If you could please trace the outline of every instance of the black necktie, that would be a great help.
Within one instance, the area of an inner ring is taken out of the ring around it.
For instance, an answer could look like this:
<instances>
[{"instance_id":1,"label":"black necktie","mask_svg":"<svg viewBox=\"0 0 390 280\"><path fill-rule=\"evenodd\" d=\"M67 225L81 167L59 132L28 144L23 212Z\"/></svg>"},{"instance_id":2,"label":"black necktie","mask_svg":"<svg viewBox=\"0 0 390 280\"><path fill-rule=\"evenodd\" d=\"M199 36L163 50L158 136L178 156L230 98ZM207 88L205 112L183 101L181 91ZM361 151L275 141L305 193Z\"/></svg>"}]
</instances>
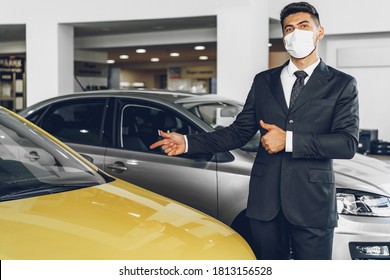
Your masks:
<instances>
[{"instance_id":1,"label":"black necktie","mask_svg":"<svg viewBox=\"0 0 390 280\"><path fill-rule=\"evenodd\" d=\"M304 86L304 81L307 76L308 76L306 72L304 71L297 71L293 73L297 78L293 86L291 94L289 108L293 108L292 107L298 96L302 90Z\"/></svg>"}]
</instances>

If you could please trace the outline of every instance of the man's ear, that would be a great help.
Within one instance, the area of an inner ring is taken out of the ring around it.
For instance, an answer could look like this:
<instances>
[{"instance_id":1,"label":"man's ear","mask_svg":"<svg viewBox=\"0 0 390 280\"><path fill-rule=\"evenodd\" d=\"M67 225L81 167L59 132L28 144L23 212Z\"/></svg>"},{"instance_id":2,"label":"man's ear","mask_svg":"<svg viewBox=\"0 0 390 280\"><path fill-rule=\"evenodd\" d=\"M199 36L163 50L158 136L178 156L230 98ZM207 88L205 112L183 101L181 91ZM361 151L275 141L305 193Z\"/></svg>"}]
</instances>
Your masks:
<instances>
[{"instance_id":1,"label":"man's ear","mask_svg":"<svg viewBox=\"0 0 390 280\"><path fill-rule=\"evenodd\" d=\"M318 28L317 35L318 40L319 40L323 39L324 35L325 35L323 26L321 26Z\"/></svg>"}]
</instances>

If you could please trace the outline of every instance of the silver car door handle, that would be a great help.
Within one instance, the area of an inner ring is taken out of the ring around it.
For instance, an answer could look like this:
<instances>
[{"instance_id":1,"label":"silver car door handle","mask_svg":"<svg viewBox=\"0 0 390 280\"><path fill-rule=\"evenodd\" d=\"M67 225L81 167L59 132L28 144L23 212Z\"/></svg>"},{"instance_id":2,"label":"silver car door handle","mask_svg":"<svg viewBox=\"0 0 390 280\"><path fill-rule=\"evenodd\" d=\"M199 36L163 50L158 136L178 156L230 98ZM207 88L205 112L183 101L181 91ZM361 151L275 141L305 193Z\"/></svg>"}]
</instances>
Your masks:
<instances>
[{"instance_id":1,"label":"silver car door handle","mask_svg":"<svg viewBox=\"0 0 390 280\"><path fill-rule=\"evenodd\" d=\"M124 164L123 162L119 162L119 161L112 164L108 164L107 167L108 168L118 172L123 172L128 170L128 169Z\"/></svg>"}]
</instances>

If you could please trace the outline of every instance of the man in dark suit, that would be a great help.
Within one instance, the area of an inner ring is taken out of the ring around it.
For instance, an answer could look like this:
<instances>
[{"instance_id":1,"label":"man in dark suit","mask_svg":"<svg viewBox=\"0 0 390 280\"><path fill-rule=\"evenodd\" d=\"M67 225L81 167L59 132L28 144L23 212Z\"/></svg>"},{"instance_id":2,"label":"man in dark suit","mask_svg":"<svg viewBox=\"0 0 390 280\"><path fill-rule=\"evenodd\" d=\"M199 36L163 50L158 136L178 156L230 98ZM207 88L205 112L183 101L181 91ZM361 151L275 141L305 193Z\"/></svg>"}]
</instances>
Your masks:
<instances>
[{"instance_id":1,"label":"man in dark suit","mask_svg":"<svg viewBox=\"0 0 390 280\"><path fill-rule=\"evenodd\" d=\"M319 16L315 8L306 2L288 4L281 12L284 45L292 58L282 66L262 72L256 75L242 112L237 117L234 123L228 127L211 133L184 136L176 133L161 133L164 139L151 145L151 149L161 145L166 154L171 156L186 153L209 153L230 150L240 147L247 143L260 128L262 137L251 174L247 211L255 244L254 250L259 259L331 259L334 228L337 224L336 196L332 158L347 159L354 157L358 142L358 96L355 78L326 65L318 56L317 45L324 35L324 30L320 23Z\"/></svg>"}]
</instances>

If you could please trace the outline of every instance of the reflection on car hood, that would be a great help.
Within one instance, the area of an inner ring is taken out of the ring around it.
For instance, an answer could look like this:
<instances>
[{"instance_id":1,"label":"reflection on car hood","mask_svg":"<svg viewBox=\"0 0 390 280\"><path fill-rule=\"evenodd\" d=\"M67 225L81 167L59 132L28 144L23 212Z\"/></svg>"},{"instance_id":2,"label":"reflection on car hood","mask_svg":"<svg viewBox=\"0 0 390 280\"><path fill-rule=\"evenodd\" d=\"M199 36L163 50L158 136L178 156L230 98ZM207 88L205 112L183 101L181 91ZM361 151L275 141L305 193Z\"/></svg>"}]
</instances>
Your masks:
<instances>
[{"instance_id":1,"label":"reflection on car hood","mask_svg":"<svg viewBox=\"0 0 390 280\"><path fill-rule=\"evenodd\" d=\"M4 202L0 203L0 225L2 237L0 241L0 259L168 259L254 259L253 254L246 242L237 234L225 225L197 211L145 190L116 179L113 183L78 190L43 196Z\"/></svg>"},{"instance_id":2,"label":"reflection on car hood","mask_svg":"<svg viewBox=\"0 0 390 280\"><path fill-rule=\"evenodd\" d=\"M336 173L336 178L337 186L340 187L352 188L358 190L390 196L390 165L379 160L358 154L356 154L354 158L350 160L334 160L334 169Z\"/></svg>"}]
</instances>

